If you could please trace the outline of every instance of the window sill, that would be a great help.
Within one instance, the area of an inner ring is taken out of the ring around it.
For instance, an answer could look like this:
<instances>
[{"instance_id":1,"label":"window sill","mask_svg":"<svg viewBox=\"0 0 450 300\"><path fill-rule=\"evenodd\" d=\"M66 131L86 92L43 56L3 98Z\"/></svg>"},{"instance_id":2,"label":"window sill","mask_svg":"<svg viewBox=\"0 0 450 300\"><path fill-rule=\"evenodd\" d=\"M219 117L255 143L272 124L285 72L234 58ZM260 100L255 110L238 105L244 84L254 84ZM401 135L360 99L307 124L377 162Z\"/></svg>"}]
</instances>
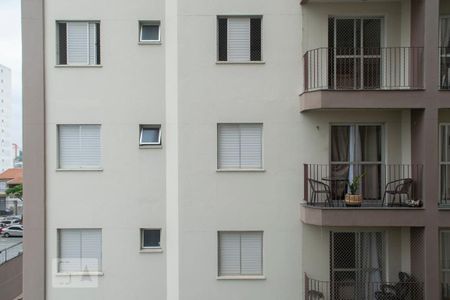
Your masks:
<instances>
[{"instance_id":1,"label":"window sill","mask_svg":"<svg viewBox=\"0 0 450 300\"><path fill-rule=\"evenodd\" d=\"M216 61L216 64L219 65L258 65L265 64L265 61L245 61L241 62L225 61Z\"/></svg>"},{"instance_id":2,"label":"window sill","mask_svg":"<svg viewBox=\"0 0 450 300\"><path fill-rule=\"evenodd\" d=\"M138 252L141 253L162 253L163 251L163 249L161 248L149 248L145 249L142 249Z\"/></svg>"},{"instance_id":3,"label":"window sill","mask_svg":"<svg viewBox=\"0 0 450 300\"><path fill-rule=\"evenodd\" d=\"M218 169L215 171L219 173L226 172L264 172L267 170L263 169L233 169L229 168L231 169Z\"/></svg>"},{"instance_id":4,"label":"window sill","mask_svg":"<svg viewBox=\"0 0 450 300\"><path fill-rule=\"evenodd\" d=\"M59 272L54 275L58 276L62 276L60 277L67 276L104 276L104 273L102 272L65 272L63 273Z\"/></svg>"},{"instance_id":5,"label":"window sill","mask_svg":"<svg viewBox=\"0 0 450 300\"><path fill-rule=\"evenodd\" d=\"M162 42L160 41L140 41L139 40L138 45L162 45Z\"/></svg>"},{"instance_id":6,"label":"window sill","mask_svg":"<svg viewBox=\"0 0 450 300\"><path fill-rule=\"evenodd\" d=\"M162 149L162 145L140 145L139 148L142 149Z\"/></svg>"},{"instance_id":7,"label":"window sill","mask_svg":"<svg viewBox=\"0 0 450 300\"><path fill-rule=\"evenodd\" d=\"M70 168L66 169L59 168L55 170L58 172L74 172L72 171L79 172L102 172L103 170L103 168L84 168L74 169Z\"/></svg>"},{"instance_id":8,"label":"window sill","mask_svg":"<svg viewBox=\"0 0 450 300\"><path fill-rule=\"evenodd\" d=\"M100 64L101 65L55 65L55 68L100 68L104 67Z\"/></svg>"},{"instance_id":9,"label":"window sill","mask_svg":"<svg viewBox=\"0 0 450 300\"><path fill-rule=\"evenodd\" d=\"M266 278L264 275L248 276L243 275L241 276L219 276L218 275L217 280L266 280Z\"/></svg>"}]
</instances>

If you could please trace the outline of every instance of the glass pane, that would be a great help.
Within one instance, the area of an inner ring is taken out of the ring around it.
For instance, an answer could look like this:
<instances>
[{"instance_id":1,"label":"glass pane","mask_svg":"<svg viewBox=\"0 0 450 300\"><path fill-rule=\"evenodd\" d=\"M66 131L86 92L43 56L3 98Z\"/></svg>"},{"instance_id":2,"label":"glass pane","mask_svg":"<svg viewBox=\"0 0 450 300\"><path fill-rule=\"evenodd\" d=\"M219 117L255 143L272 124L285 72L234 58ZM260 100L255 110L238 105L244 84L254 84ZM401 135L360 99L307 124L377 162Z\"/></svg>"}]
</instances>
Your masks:
<instances>
[{"instance_id":1,"label":"glass pane","mask_svg":"<svg viewBox=\"0 0 450 300\"><path fill-rule=\"evenodd\" d=\"M360 87L361 62L361 58L349 57L340 57L336 59L336 64L335 68L336 72L336 89L355 89Z\"/></svg>"},{"instance_id":2,"label":"glass pane","mask_svg":"<svg viewBox=\"0 0 450 300\"><path fill-rule=\"evenodd\" d=\"M347 192L348 182L349 177L350 179L350 174L353 169L349 164L334 164L329 167L331 168L330 173L329 183L331 190L333 200L343 200ZM333 205L337 205L340 203L336 203Z\"/></svg>"},{"instance_id":3,"label":"glass pane","mask_svg":"<svg viewBox=\"0 0 450 300\"><path fill-rule=\"evenodd\" d=\"M333 234L333 263L334 261L333 268L336 269L349 269L356 268L356 238L355 233L349 232L338 232ZM342 277L341 280L345 280Z\"/></svg>"},{"instance_id":4,"label":"glass pane","mask_svg":"<svg viewBox=\"0 0 450 300\"><path fill-rule=\"evenodd\" d=\"M441 17L440 24L440 46L443 47L450 47L450 17Z\"/></svg>"},{"instance_id":5,"label":"glass pane","mask_svg":"<svg viewBox=\"0 0 450 300\"><path fill-rule=\"evenodd\" d=\"M363 47L372 49L372 54L374 54L373 50L374 51L378 51L381 46L381 19L363 19Z\"/></svg>"},{"instance_id":6,"label":"glass pane","mask_svg":"<svg viewBox=\"0 0 450 300\"><path fill-rule=\"evenodd\" d=\"M159 144L159 136L160 128L142 128L141 144Z\"/></svg>"},{"instance_id":7,"label":"glass pane","mask_svg":"<svg viewBox=\"0 0 450 300\"><path fill-rule=\"evenodd\" d=\"M441 185L440 183L441 189L441 204L450 204L450 183L449 185L450 177L450 165L441 165L441 171L440 175Z\"/></svg>"},{"instance_id":8,"label":"glass pane","mask_svg":"<svg viewBox=\"0 0 450 300\"><path fill-rule=\"evenodd\" d=\"M141 25L141 29L142 31L141 36L141 40L144 41L158 41L159 39L159 25L153 24L155 25L150 25L146 24L148 25Z\"/></svg>"},{"instance_id":9,"label":"glass pane","mask_svg":"<svg viewBox=\"0 0 450 300\"><path fill-rule=\"evenodd\" d=\"M337 19L336 22L336 47L339 48L354 48L355 46L355 20L353 19Z\"/></svg>"},{"instance_id":10,"label":"glass pane","mask_svg":"<svg viewBox=\"0 0 450 300\"><path fill-rule=\"evenodd\" d=\"M381 74L381 58L377 57L372 57L374 58L364 58L363 61L364 65L363 66L363 82L364 88L369 89L375 89L380 88Z\"/></svg>"},{"instance_id":11,"label":"glass pane","mask_svg":"<svg viewBox=\"0 0 450 300\"><path fill-rule=\"evenodd\" d=\"M440 128L440 134L441 152L441 162L446 162L447 160L447 150L446 152L449 142L448 144L449 139L447 135L446 130L447 126L445 125L441 125Z\"/></svg>"},{"instance_id":12,"label":"glass pane","mask_svg":"<svg viewBox=\"0 0 450 300\"><path fill-rule=\"evenodd\" d=\"M361 170L364 175L361 179L361 183L362 193L364 200L377 200L377 201L381 199L381 189L382 185L381 180L381 164L372 164L370 165L362 165Z\"/></svg>"},{"instance_id":13,"label":"glass pane","mask_svg":"<svg viewBox=\"0 0 450 300\"><path fill-rule=\"evenodd\" d=\"M160 230L143 230L143 248L159 248L160 246Z\"/></svg>"},{"instance_id":14,"label":"glass pane","mask_svg":"<svg viewBox=\"0 0 450 300\"><path fill-rule=\"evenodd\" d=\"M445 300L450 299L450 271L443 271L442 274L442 299Z\"/></svg>"},{"instance_id":15,"label":"glass pane","mask_svg":"<svg viewBox=\"0 0 450 300\"><path fill-rule=\"evenodd\" d=\"M377 125L367 125L362 126L358 126L358 133L356 141L356 160L359 160L363 162L381 162L382 158L381 133L381 126Z\"/></svg>"},{"instance_id":16,"label":"glass pane","mask_svg":"<svg viewBox=\"0 0 450 300\"><path fill-rule=\"evenodd\" d=\"M344 162L349 161L349 155L350 133L350 126L331 126L331 161L336 162Z\"/></svg>"}]
</instances>

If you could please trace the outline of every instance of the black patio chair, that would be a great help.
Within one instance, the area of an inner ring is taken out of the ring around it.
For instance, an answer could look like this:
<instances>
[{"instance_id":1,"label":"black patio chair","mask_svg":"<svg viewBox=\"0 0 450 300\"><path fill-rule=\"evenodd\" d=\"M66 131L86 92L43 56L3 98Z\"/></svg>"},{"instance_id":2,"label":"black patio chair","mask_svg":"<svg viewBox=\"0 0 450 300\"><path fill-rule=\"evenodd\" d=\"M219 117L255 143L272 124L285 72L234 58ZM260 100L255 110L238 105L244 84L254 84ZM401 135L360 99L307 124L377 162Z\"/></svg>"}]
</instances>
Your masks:
<instances>
[{"instance_id":1,"label":"black patio chair","mask_svg":"<svg viewBox=\"0 0 450 300\"><path fill-rule=\"evenodd\" d=\"M311 194L311 198L309 202L309 203L313 204L313 205L317 203L318 197L319 196L321 195L325 195L326 199L325 199L327 203L331 206L332 206L330 186L320 181L312 179L308 179L309 184L311 188L312 193Z\"/></svg>"},{"instance_id":2,"label":"black patio chair","mask_svg":"<svg viewBox=\"0 0 450 300\"><path fill-rule=\"evenodd\" d=\"M384 206L386 199L387 195L390 195L392 197L392 201L391 201L389 206L394 206L396 198L398 197L399 206L403 205L402 204L402 196L407 196L409 200L413 200L411 196L414 180L410 178L404 178L406 179L401 179L392 181L386 184L382 202L382 206Z\"/></svg>"},{"instance_id":3,"label":"black patio chair","mask_svg":"<svg viewBox=\"0 0 450 300\"><path fill-rule=\"evenodd\" d=\"M418 287L417 282L414 277L404 272L399 272L399 282L393 285L391 284L382 284L380 287L380 291L376 291L375 296L376 300L406 300L414 297Z\"/></svg>"}]
</instances>

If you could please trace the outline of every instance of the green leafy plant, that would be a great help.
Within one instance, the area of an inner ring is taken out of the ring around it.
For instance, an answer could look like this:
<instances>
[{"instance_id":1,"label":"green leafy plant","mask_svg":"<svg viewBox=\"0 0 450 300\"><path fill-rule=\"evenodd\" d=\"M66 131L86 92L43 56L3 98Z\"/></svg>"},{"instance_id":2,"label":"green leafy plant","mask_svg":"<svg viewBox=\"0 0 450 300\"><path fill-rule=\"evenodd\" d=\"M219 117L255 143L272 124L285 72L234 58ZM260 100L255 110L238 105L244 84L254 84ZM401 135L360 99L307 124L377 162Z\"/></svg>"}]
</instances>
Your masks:
<instances>
[{"instance_id":1,"label":"green leafy plant","mask_svg":"<svg viewBox=\"0 0 450 300\"><path fill-rule=\"evenodd\" d=\"M350 194L352 195L356 195L357 191L359 187L360 182L361 178L365 175L363 172L363 174L353 177L352 181L350 182L349 183Z\"/></svg>"},{"instance_id":2,"label":"green leafy plant","mask_svg":"<svg viewBox=\"0 0 450 300\"><path fill-rule=\"evenodd\" d=\"M5 191L6 193L9 197L18 198L22 200L23 198L23 185L21 184L14 186L10 188L9 188Z\"/></svg>"}]
</instances>

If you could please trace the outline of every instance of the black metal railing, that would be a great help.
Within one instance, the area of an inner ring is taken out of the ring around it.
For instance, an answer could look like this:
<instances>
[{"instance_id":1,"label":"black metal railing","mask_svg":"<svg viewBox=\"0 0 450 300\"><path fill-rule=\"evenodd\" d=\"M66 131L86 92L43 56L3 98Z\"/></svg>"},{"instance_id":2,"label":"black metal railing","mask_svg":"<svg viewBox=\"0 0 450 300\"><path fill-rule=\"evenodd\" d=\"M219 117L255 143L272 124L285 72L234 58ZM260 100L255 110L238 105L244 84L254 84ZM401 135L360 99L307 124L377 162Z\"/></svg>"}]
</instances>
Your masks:
<instances>
[{"instance_id":1,"label":"black metal railing","mask_svg":"<svg viewBox=\"0 0 450 300\"><path fill-rule=\"evenodd\" d=\"M4 249L0 250L0 265L20 255L22 255L23 251L23 243L21 242L18 243Z\"/></svg>"},{"instance_id":2,"label":"black metal railing","mask_svg":"<svg viewBox=\"0 0 450 300\"><path fill-rule=\"evenodd\" d=\"M369 280L365 281L360 280L344 281L321 281L310 278L305 274L304 300L339 300L343 299L348 300L388 300L392 299L413 300L424 300L424 283L413 279L401 282L373 282Z\"/></svg>"},{"instance_id":3,"label":"black metal railing","mask_svg":"<svg viewBox=\"0 0 450 300\"><path fill-rule=\"evenodd\" d=\"M445 90L449 90L450 88L450 47L440 47L439 49L440 65L440 88Z\"/></svg>"},{"instance_id":4,"label":"black metal railing","mask_svg":"<svg viewBox=\"0 0 450 300\"><path fill-rule=\"evenodd\" d=\"M384 47L382 48L319 48L307 51L304 55L304 91L323 90L400 90L423 89L423 47Z\"/></svg>"},{"instance_id":5,"label":"black metal railing","mask_svg":"<svg viewBox=\"0 0 450 300\"><path fill-rule=\"evenodd\" d=\"M350 184L355 177L362 175L356 187L356 195L360 195L361 204L356 203L356 206L367 207L422 207L422 194L423 186L422 175L423 169L422 165L404 164L362 163L332 163L330 164L304 164L304 200L308 206L329 207L355 207L355 202L349 204L347 197L350 192Z\"/></svg>"}]
</instances>

